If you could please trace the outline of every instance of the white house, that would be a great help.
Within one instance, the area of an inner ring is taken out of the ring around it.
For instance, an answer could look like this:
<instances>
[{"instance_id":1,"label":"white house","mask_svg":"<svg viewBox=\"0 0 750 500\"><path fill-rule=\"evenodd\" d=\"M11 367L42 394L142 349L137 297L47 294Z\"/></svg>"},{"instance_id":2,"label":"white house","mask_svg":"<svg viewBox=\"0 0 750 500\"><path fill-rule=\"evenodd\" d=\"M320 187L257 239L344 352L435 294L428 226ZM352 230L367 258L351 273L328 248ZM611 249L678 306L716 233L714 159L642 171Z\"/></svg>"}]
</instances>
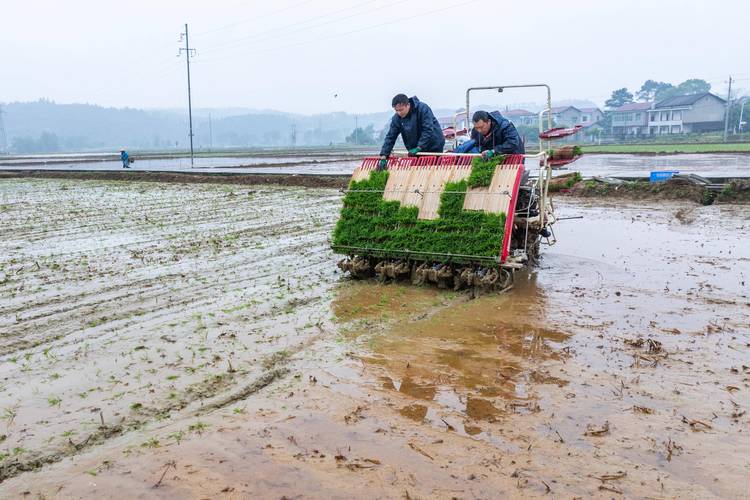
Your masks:
<instances>
[{"instance_id":1,"label":"white house","mask_svg":"<svg viewBox=\"0 0 750 500\"><path fill-rule=\"evenodd\" d=\"M707 92L698 94L674 96L658 102L648 112L648 130L650 135L665 134L695 133L722 130L724 125L725 100L711 93Z\"/></svg>"}]
</instances>

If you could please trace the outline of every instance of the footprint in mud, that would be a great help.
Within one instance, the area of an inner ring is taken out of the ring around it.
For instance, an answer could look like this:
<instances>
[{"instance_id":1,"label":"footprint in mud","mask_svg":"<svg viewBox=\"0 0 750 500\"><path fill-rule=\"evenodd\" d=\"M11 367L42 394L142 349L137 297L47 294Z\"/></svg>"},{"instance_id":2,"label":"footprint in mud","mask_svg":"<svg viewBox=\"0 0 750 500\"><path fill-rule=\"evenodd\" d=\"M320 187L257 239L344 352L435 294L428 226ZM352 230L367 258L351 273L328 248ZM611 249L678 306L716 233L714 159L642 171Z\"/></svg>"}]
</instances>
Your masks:
<instances>
[{"instance_id":1,"label":"footprint in mud","mask_svg":"<svg viewBox=\"0 0 750 500\"><path fill-rule=\"evenodd\" d=\"M425 418L427 414L428 410L427 406L419 404L411 404L399 409L399 413L404 416L410 419L414 420L418 422L422 422Z\"/></svg>"},{"instance_id":2,"label":"footprint in mud","mask_svg":"<svg viewBox=\"0 0 750 500\"><path fill-rule=\"evenodd\" d=\"M680 208L675 212L674 216L680 223L685 225L692 224L695 220L696 217L693 208L683 207L685 208Z\"/></svg>"}]
</instances>

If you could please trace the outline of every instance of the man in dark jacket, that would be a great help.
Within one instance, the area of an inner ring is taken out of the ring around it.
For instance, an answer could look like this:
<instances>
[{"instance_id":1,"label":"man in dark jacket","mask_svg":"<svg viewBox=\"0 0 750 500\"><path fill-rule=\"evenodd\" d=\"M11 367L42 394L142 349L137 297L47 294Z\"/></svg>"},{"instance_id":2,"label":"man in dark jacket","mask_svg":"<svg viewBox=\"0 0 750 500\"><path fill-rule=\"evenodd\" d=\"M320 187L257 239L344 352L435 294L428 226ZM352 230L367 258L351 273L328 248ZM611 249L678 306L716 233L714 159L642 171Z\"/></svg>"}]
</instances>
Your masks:
<instances>
[{"instance_id":1,"label":"man in dark jacket","mask_svg":"<svg viewBox=\"0 0 750 500\"><path fill-rule=\"evenodd\" d=\"M428 105L418 100L416 96L409 98L404 94L398 94L393 98L392 103L395 113L391 120L389 129L380 152L381 159L378 166L379 169L386 168L388 158L400 133L404 144L408 150L410 156L415 156L420 152L443 152L445 141L441 126Z\"/></svg>"},{"instance_id":2,"label":"man in dark jacket","mask_svg":"<svg viewBox=\"0 0 750 500\"><path fill-rule=\"evenodd\" d=\"M471 140L458 147L455 152L481 152L484 159L489 158L497 154L525 154L524 145L514 125L497 111L489 113L485 111L478 111L473 114L472 120L474 127L471 133Z\"/></svg>"}]
</instances>

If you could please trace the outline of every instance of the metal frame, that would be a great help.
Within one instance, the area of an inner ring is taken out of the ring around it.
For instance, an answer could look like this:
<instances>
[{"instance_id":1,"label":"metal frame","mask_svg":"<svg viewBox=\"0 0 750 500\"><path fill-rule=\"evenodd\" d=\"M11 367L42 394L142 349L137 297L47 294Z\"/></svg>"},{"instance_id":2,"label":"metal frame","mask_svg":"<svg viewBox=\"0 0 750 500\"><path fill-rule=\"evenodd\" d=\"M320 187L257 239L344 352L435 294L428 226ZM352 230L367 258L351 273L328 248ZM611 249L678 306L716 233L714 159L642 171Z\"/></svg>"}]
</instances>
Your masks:
<instances>
[{"instance_id":1,"label":"metal frame","mask_svg":"<svg viewBox=\"0 0 750 500\"><path fill-rule=\"evenodd\" d=\"M544 130L542 126L542 116L546 111L548 114L548 129L552 129L552 117L551 108L552 110L551 92L550 85L542 83L538 84L506 85L498 86L471 87L466 90L466 110L467 120L470 119L470 94L472 91L487 90L495 90L500 93L509 88L533 88L542 87L547 89L547 108L540 112L538 121L540 134ZM543 149L542 138L540 140L540 145L539 147L540 153Z\"/></svg>"},{"instance_id":2,"label":"metal frame","mask_svg":"<svg viewBox=\"0 0 750 500\"><path fill-rule=\"evenodd\" d=\"M539 153L536 155L524 155L524 158L534 158L539 157L543 159L538 179L540 195L540 210L539 221L540 227L544 227L548 208L549 208L552 221L554 222L554 217L548 195L548 188L552 175L551 167L546 151L550 146L550 140L547 141L547 148L544 147L544 142L540 137L539 142ZM491 90L502 92L506 89L527 88L542 88L546 89L547 99L547 107L539 112L538 124L540 135L544 130L542 123L544 114L547 113L547 130L552 128L552 111L551 89L549 85L544 83L536 84L505 85L493 86L471 87L466 90L466 108L467 120L470 116L470 95L472 91ZM527 226L529 221L527 218Z\"/></svg>"},{"instance_id":3,"label":"metal frame","mask_svg":"<svg viewBox=\"0 0 750 500\"><path fill-rule=\"evenodd\" d=\"M547 223L552 224L555 220L553 213L553 209L548 194L549 183L552 177L552 170L549 160L549 156L546 150L543 150L538 153L532 154L523 154L524 159L540 159L542 164L539 170L539 174L536 179L540 194L540 208L539 223L540 227L544 227ZM480 153L423 153L419 152L417 156L453 156L476 157L481 157ZM406 151L400 151L395 154L408 155ZM534 219L526 219L527 223L534 222ZM549 218L547 216L549 209Z\"/></svg>"},{"instance_id":4,"label":"metal frame","mask_svg":"<svg viewBox=\"0 0 750 500\"><path fill-rule=\"evenodd\" d=\"M463 112L458 112L454 114L453 118L454 138L453 142L454 144L454 150L458 145L458 120L460 116L465 116L466 128L468 134L470 134L468 113L465 111L461 111Z\"/></svg>"}]
</instances>

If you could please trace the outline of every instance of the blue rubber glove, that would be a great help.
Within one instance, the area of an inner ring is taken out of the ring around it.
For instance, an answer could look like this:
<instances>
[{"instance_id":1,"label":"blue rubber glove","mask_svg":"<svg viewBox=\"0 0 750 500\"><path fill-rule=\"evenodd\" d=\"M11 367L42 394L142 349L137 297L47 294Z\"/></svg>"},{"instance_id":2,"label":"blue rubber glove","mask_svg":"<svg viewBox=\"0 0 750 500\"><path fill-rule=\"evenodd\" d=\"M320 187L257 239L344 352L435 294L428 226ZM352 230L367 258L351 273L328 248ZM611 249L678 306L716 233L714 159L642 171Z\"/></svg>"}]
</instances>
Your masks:
<instances>
[{"instance_id":1,"label":"blue rubber glove","mask_svg":"<svg viewBox=\"0 0 750 500\"><path fill-rule=\"evenodd\" d=\"M421 151L421 149L420 147L416 147L408 150L408 155L413 157L418 155L417 154Z\"/></svg>"},{"instance_id":2,"label":"blue rubber glove","mask_svg":"<svg viewBox=\"0 0 750 500\"><path fill-rule=\"evenodd\" d=\"M486 150L481 153L483 159L486 160L491 159L495 154L494 150Z\"/></svg>"},{"instance_id":3,"label":"blue rubber glove","mask_svg":"<svg viewBox=\"0 0 750 500\"><path fill-rule=\"evenodd\" d=\"M387 164L388 162L386 158L381 158L378 163L377 168L378 171L386 170L387 168Z\"/></svg>"}]
</instances>

